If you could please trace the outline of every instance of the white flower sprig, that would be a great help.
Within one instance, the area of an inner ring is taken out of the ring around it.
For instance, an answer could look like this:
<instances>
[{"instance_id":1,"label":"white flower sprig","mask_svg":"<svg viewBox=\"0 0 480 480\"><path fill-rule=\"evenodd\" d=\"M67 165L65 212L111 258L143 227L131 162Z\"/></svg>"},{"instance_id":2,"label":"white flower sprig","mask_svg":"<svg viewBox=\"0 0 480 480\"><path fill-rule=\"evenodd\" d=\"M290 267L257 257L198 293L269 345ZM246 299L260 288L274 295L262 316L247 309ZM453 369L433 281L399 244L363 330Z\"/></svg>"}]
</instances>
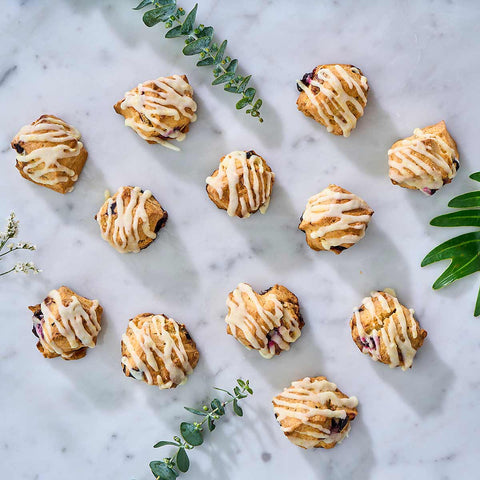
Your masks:
<instances>
[{"instance_id":1,"label":"white flower sprig","mask_svg":"<svg viewBox=\"0 0 480 480\"><path fill-rule=\"evenodd\" d=\"M31 251L36 250L36 246L26 242L10 243L6 243L18 236L19 226L19 221L15 219L15 214L12 212L7 220L7 227L5 232L0 232L0 261L6 255L17 250L29 250ZM17 262L12 268L0 273L0 277L12 272L34 273L38 273L41 271L31 262ZM4 248L7 249L2 253L1 253Z\"/></svg>"}]
</instances>

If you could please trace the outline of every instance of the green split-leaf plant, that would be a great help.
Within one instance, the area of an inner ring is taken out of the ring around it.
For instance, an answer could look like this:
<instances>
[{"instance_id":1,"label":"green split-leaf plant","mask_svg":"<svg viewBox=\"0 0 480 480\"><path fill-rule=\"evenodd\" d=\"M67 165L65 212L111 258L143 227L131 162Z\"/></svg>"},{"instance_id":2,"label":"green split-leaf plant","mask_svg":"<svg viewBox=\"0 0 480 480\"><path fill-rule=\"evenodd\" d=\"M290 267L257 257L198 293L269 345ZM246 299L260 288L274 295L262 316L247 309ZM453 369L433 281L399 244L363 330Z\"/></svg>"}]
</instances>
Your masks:
<instances>
[{"instance_id":1,"label":"green split-leaf plant","mask_svg":"<svg viewBox=\"0 0 480 480\"><path fill-rule=\"evenodd\" d=\"M173 446L178 449L172 456L150 462L150 469L157 480L174 480L182 473L187 472L190 466L190 462L187 451L203 444L203 426L207 423L208 430L213 431L216 427L215 422L226 413L225 407L232 403L234 413L238 416L243 416L243 412L238 403L242 399L253 393L248 380L237 379L237 383L232 392L218 388L215 389L227 394L229 398L223 401L223 402L216 398L209 402L209 405L204 405L201 410L188 407L184 407L187 411L203 418L201 422L182 422L179 427L181 437L177 436L173 437L173 441L160 441L154 445L154 448L169 446Z\"/></svg>"},{"instance_id":2,"label":"green split-leaf plant","mask_svg":"<svg viewBox=\"0 0 480 480\"><path fill-rule=\"evenodd\" d=\"M480 230L467 233L457 236L441 244L428 253L421 263L422 267L443 260L452 259L448 267L433 284L433 289L439 289L449 285L459 279L480 271ZM457 196L448 203L449 207L464 210L459 210L433 218L429 224L440 227L457 227L461 226L480 227L480 191L478 190ZM474 312L475 317L480 315L480 291L479 289ZM469 175L471 179L480 182L480 171Z\"/></svg>"},{"instance_id":3,"label":"green split-leaf plant","mask_svg":"<svg viewBox=\"0 0 480 480\"><path fill-rule=\"evenodd\" d=\"M210 26L206 27L202 24L195 26L195 22L198 4L187 14L184 20L185 12L181 7L177 7L176 0L144 0L133 10L140 10L148 6L154 7L143 14L143 21L149 28L163 21L168 30L165 36L167 38L186 37L183 52L185 56L199 55L200 59L196 66L212 66L214 78L212 85L224 84L224 90L228 92L238 94L242 96L236 103L236 109L242 109L248 106L246 113L263 122L260 112L262 100L256 98L256 90L252 87L247 87L252 75L244 76L237 73L238 60L225 55L227 40L225 40L219 45L213 41L214 28Z\"/></svg>"}]
</instances>

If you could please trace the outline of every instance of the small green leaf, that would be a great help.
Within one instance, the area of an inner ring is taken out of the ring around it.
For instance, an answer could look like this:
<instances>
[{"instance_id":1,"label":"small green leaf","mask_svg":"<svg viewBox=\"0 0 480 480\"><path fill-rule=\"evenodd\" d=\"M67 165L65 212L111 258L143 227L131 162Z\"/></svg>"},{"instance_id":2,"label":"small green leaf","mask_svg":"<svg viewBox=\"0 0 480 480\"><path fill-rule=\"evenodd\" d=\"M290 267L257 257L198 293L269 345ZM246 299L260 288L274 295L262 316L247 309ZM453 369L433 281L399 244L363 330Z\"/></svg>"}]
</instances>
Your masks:
<instances>
[{"instance_id":1,"label":"small green leaf","mask_svg":"<svg viewBox=\"0 0 480 480\"><path fill-rule=\"evenodd\" d=\"M209 26L207 27L206 27L198 34L196 35L200 38L203 37L207 37L211 40L213 36L214 31L213 27Z\"/></svg>"},{"instance_id":2,"label":"small green leaf","mask_svg":"<svg viewBox=\"0 0 480 480\"><path fill-rule=\"evenodd\" d=\"M157 477L158 480L175 480L178 474L172 467L168 466L165 462L161 461L153 461L149 464L153 474Z\"/></svg>"},{"instance_id":3,"label":"small green leaf","mask_svg":"<svg viewBox=\"0 0 480 480\"><path fill-rule=\"evenodd\" d=\"M244 97L243 98L239 100L236 104L236 109L241 109L245 107L245 106L249 104L249 102L248 98Z\"/></svg>"},{"instance_id":4,"label":"small green leaf","mask_svg":"<svg viewBox=\"0 0 480 480\"><path fill-rule=\"evenodd\" d=\"M186 410L197 415L203 416L207 416L207 413L204 411L202 411L188 407L184 407L185 409Z\"/></svg>"},{"instance_id":5,"label":"small green leaf","mask_svg":"<svg viewBox=\"0 0 480 480\"><path fill-rule=\"evenodd\" d=\"M227 40L224 40L220 46L218 51L215 57L215 64L219 64L223 60L223 56L225 52L227 44Z\"/></svg>"},{"instance_id":6,"label":"small green leaf","mask_svg":"<svg viewBox=\"0 0 480 480\"><path fill-rule=\"evenodd\" d=\"M214 64L214 58L210 57L205 57L205 58L197 62L196 66L209 66Z\"/></svg>"},{"instance_id":7,"label":"small green leaf","mask_svg":"<svg viewBox=\"0 0 480 480\"><path fill-rule=\"evenodd\" d=\"M153 3L153 0L143 0L136 6L138 7L134 7L133 10L140 10L149 5Z\"/></svg>"},{"instance_id":8,"label":"small green leaf","mask_svg":"<svg viewBox=\"0 0 480 480\"><path fill-rule=\"evenodd\" d=\"M480 182L480 172L476 172L472 174L471 174L469 178L470 178L476 181Z\"/></svg>"},{"instance_id":9,"label":"small green leaf","mask_svg":"<svg viewBox=\"0 0 480 480\"><path fill-rule=\"evenodd\" d=\"M203 51L203 49L207 48L211 41L210 38L206 37L201 37L196 40L195 40L188 44L183 48L183 53L188 56L198 54Z\"/></svg>"},{"instance_id":10,"label":"small green leaf","mask_svg":"<svg viewBox=\"0 0 480 480\"><path fill-rule=\"evenodd\" d=\"M183 35L188 35L192 33L198 7L198 4L195 4L194 8L190 11L185 20L182 26L182 30L181 31Z\"/></svg>"},{"instance_id":11,"label":"small green leaf","mask_svg":"<svg viewBox=\"0 0 480 480\"><path fill-rule=\"evenodd\" d=\"M244 388L246 384L245 383L242 379L237 379L237 382L240 387Z\"/></svg>"},{"instance_id":12,"label":"small green leaf","mask_svg":"<svg viewBox=\"0 0 480 480\"><path fill-rule=\"evenodd\" d=\"M232 85L230 85L229 87L227 83L224 87L224 90L228 92L234 93L238 93L238 88L236 86Z\"/></svg>"},{"instance_id":13,"label":"small green leaf","mask_svg":"<svg viewBox=\"0 0 480 480\"><path fill-rule=\"evenodd\" d=\"M251 88L247 88L244 93L245 97L247 97L249 100L250 102L255 96L256 92L255 88L249 87Z\"/></svg>"},{"instance_id":14,"label":"small green leaf","mask_svg":"<svg viewBox=\"0 0 480 480\"><path fill-rule=\"evenodd\" d=\"M159 22L167 20L170 15L174 12L176 8L175 5L167 5L147 11L143 16L143 20L145 24L149 27L151 27L159 23Z\"/></svg>"},{"instance_id":15,"label":"small green leaf","mask_svg":"<svg viewBox=\"0 0 480 480\"><path fill-rule=\"evenodd\" d=\"M202 432L196 428L193 424L185 422L180 423L180 431L182 436L186 442L193 446L198 446L203 443L203 439Z\"/></svg>"},{"instance_id":16,"label":"small green leaf","mask_svg":"<svg viewBox=\"0 0 480 480\"><path fill-rule=\"evenodd\" d=\"M238 416L243 416L243 411L239 405L238 406L238 401L235 399L233 402L233 409L234 413Z\"/></svg>"},{"instance_id":17,"label":"small green leaf","mask_svg":"<svg viewBox=\"0 0 480 480\"><path fill-rule=\"evenodd\" d=\"M180 448L177 453L176 458L176 463L179 470L183 473L187 472L189 468L190 464L190 462L187 454L185 449L184 448Z\"/></svg>"},{"instance_id":18,"label":"small green leaf","mask_svg":"<svg viewBox=\"0 0 480 480\"><path fill-rule=\"evenodd\" d=\"M448 204L449 207L456 208L461 208L480 207L480 191L474 191L464 194L460 195L452 199Z\"/></svg>"},{"instance_id":19,"label":"small green leaf","mask_svg":"<svg viewBox=\"0 0 480 480\"><path fill-rule=\"evenodd\" d=\"M475 226L480 227L480 210L462 210L438 216L432 219L430 223L432 226L447 227L470 226Z\"/></svg>"},{"instance_id":20,"label":"small green leaf","mask_svg":"<svg viewBox=\"0 0 480 480\"><path fill-rule=\"evenodd\" d=\"M157 442L154 446L154 448L158 448L163 446L170 445L176 446L179 444L169 441L159 441L161 442Z\"/></svg>"},{"instance_id":21,"label":"small green leaf","mask_svg":"<svg viewBox=\"0 0 480 480\"><path fill-rule=\"evenodd\" d=\"M235 59L231 61L226 69L227 72L230 73L235 73L238 65L238 61L239 60Z\"/></svg>"},{"instance_id":22,"label":"small green leaf","mask_svg":"<svg viewBox=\"0 0 480 480\"><path fill-rule=\"evenodd\" d=\"M224 389L216 387L212 387L215 389L219 391L221 391L227 394L231 397L233 398L233 395L228 391Z\"/></svg>"},{"instance_id":23,"label":"small green leaf","mask_svg":"<svg viewBox=\"0 0 480 480\"><path fill-rule=\"evenodd\" d=\"M240 393L240 389L237 385L235 388L234 386L234 392L237 397Z\"/></svg>"},{"instance_id":24,"label":"small green leaf","mask_svg":"<svg viewBox=\"0 0 480 480\"><path fill-rule=\"evenodd\" d=\"M181 29L182 31L182 25L178 25L178 26L171 28L173 29L168 30L165 36L167 38L174 38L182 36Z\"/></svg>"},{"instance_id":25,"label":"small green leaf","mask_svg":"<svg viewBox=\"0 0 480 480\"><path fill-rule=\"evenodd\" d=\"M226 73L222 75L221 75L215 79L212 83L212 85L217 85L223 83L225 83L233 79L235 75L234 73Z\"/></svg>"},{"instance_id":26,"label":"small green leaf","mask_svg":"<svg viewBox=\"0 0 480 480\"><path fill-rule=\"evenodd\" d=\"M251 78L251 75L250 75L246 77L245 77L239 85L238 88L238 93L243 93L245 89Z\"/></svg>"},{"instance_id":27,"label":"small green leaf","mask_svg":"<svg viewBox=\"0 0 480 480\"><path fill-rule=\"evenodd\" d=\"M212 400L211 405L212 410L217 410L217 412L219 415L223 415L225 414L225 410L221 403L219 399L215 398L216 399Z\"/></svg>"},{"instance_id":28,"label":"small green leaf","mask_svg":"<svg viewBox=\"0 0 480 480\"><path fill-rule=\"evenodd\" d=\"M215 427L214 420L210 417L208 417L207 423L209 431L213 431L214 430L216 426Z\"/></svg>"}]
</instances>

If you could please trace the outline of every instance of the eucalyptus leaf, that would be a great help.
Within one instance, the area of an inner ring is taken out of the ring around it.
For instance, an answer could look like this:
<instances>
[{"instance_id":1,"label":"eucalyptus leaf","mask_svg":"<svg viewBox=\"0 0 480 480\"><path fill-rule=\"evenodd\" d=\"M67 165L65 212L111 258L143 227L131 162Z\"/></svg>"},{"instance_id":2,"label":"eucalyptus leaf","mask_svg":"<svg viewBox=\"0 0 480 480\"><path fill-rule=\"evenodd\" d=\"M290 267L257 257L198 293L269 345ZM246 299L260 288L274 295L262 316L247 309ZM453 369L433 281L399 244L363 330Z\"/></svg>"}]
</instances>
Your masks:
<instances>
[{"instance_id":1,"label":"eucalyptus leaf","mask_svg":"<svg viewBox=\"0 0 480 480\"><path fill-rule=\"evenodd\" d=\"M213 431L215 428L216 427L214 421L211 417L208 417L207 423L209 431Z\"/></svg>"},{"instance_id":2,"label":"eucalyptus leaf","mask_svg":"<svg viewBox=\"0 0 480 480\"><path fill-rule=\"evenodd\" d=\"M474 191L464 194L460 195L452 199L448 204L449 207L457 208L461 208L480 207L480 191Z\"/></svg>"},{"instance_id":3,"label":"eucalyptus leaf","mask_svg":"<svg viewBox=\"0 0 480 480\"><path fill-rule=\"evenodd\" d=\"M178 443L173 442L169 441L159 441L161 442L157 442L154 446L154 448L157 448L168 445L178 446Z\"/></svg>"},{"instance_id":4,"label":"eucalyptus leaf","mask_svg":"<svg viewBox=\"0 0 480 480\"><path fill-rule=\"evenodd\" d=\"M202 37L207 37L211 40L213 36L214 31L213 27L209 26L207 27L205 27L198 35L197 33L197 37L201 38Z\"/></svg>"},{"instance_id":5,"label":"eucalyptus leaf","mask_svg":"<svg viewBox=\"0 0 480 480\"><path fill-rule=\"evenodd\" d=\"M216 390L221 391L227 394L231 397L233 398L233 395L228 391L224 389L216 387L212 387Z\"/></svg>"},{"instance_id":6,"label":"eucalyptus leaf","mask_svg":"<svg viewBox=\"0 0 480 480\"><path fill-rule=\"evenodd\" d=\"M244 95L251 101L255 97L256 91L254 88L250 87L245 90Z\"/></svg>"},{"instance_id":7,"label":"eucalyptus leaf","mask_svg":"<svg viewBox=\"0 0 480 480\"><path fill-rule=\"evenodd\" d=\"M225 410L219 399L215 398L211 403L211 408L216 411L219 415L223 415L225 414Z\"/></svg>"},{"instance_id":8,"label":"eucalyptus leaf","mask_svg":"<svg viewBox=\"0 0 480 480\"><path fill-rule=\"evenodd\" d=\"M236 415L241 417L242 415L243 417L243 411L239 405L238 406L238 401L235 399L233 402L233 410Z\"/></svg>"},{"instance_id":9,"label":"eucalyptus leaf","mask_svg":"<svg viewBox=\"0 0 480 480\"><path fill-rule=\"evenodd\" d=\"M198 4L195 4L194 8L191 10L185 19L182 26L182 34L184 35L188 35L192 33L196 17L197 10L198 8Z\"/></svg>"},{"instance_id":10,"label":"eucalyptus leaf","mask_svg":"<svg viewBox=\"0 0 480 480\"><path fill-rule=\"evenodd\" d=\"M149 27L151 27L159 23L159 22L167 20L170 15L175 12L177 6L173 5L167 5L147 11L143 16L143 20L145 24Z\"/></svg>"},{"instance_id":11,"label":"eucalyptus leaf","mask_svg":"<svg viewBox=\"0 0 480 480\"><path fill-rule=\"evenodd\" d=\"M185 422L180 423L180 432L182 436L186 442L193 446L198 446L203 443L203 439L202 432L196 428L193 424Z\"/></svg>"},{"instance_id":12,"label":"eucalyptus leaf","mask_svg":"<svg viewBox=\"0 0 480 480\"><path fill-rule=\"evenodd\" d=\"M235 73L238 65L238 61L239 60L235 59L231 61L227 67L226 70L228 73Z\"/></svg>"},{"instance_id":13,"label":"eucalyptus leaf","mask_svg":"<svg viewBox=\"0 0 480 480\"><path fill-rule=\"evenodd\" d=\"M165 36L167 38L174 38L179 37L183 35L181 31L182 29L182 25L178 25L178 26L171 28L173 29L168 30Z\"/></svg>"},{"instance_id":14,"label":"eucalyptus leaf","mask_svg":"<svg viewBox=\"0 0 480 480\"><path fill-rule=\"evenodd\" d=\"M224 54L226 49L227 44L227 40L224 40L220 46L218 51L215 57L215 64L220 64L223 59Z\"/></svg>"},{"instance_id":15,"label":"eucalyptus leaf","mask_svg":"<svg viewBox=\"0 0 480 480\"><path fill-rule=\"evenodd\" d=\"M241 109L245 107L245 106L249 104L249 102L248 98L244 97L243 98L239 100L236 104L236 109Z\"/></svg>"},{"instance_id":16,"label":"eucalyptus leaf","mask_svg":"<svg viewBox=\"0 0 480 480\"><path fill-rule=\"evenodd\" d=\"M132 9L135 10L140 10L149 5L153 3L153 0L142 0L137 6Z\"/></svg>"},{"instance_id":17,"label":"eucalyptus leaf","mask_svg":"<svg viewBox=\"0 0 480 480\"><path fill-rule=\"evenodd\" d=\"M184 407L184 409L188 411L197 415L203 416L207 416L207 413L204 411L199 410L188 407Z\"/></svg>"},{"instance_id":18,"label":"eucalyptus leaf","mask_svg":"<svg viewBox=\"0 0 480 480\"><path fill-rule=\"evenodd\" d=\"M176 463L179 470L184 473L188 471L190 464L190 462L187 454L185 448L180 448L177 453L176 458Z\"/></svg>"},{"instance_id":19,"label":"eucalyptus leaf","mask_svg":"<svg viewBox=\"0 0 480 480\"><path fill-rule=\"evenodd\" d=\"M171 467L166 464L165 462L161 461L153 461L149 464L152 472L157 478L159 480L174 480L178 477L178 473Z\"/></svg>"},{"instance_id":20,"label":"eucalyptus leaf","mask_svg":"<svg viewBox=\"0 0 480 480\"><path fill-rule=\"evenodd\" d=\"M208 37L201 37L197 39L186 45L183 49L183 53L188 56L191 55L195 55L201 53L204 49L208 47L211 41L212 40Z\"/></svg>"},{"instance_id":21,"label":"eucalyptus leaf","mask_svg":"<svg viewBox=\"0 0 480 480\"><path fill-rule=\"evenodd\" d=\"M197 62L196 66L209 66L214 64L214 58L209 56L207 57L206 57Z\"/></svg>"},{"instance_id":22,"label":"eucalyptus leaf","mask_svg":"<svg viewBox=\"0 0 480 480\"><path fill-rule=\"evenodd\" d=\"M251 75L249 75L242 80L237 89L238 93L243 93L249 82L251 78Z\"/></svg>"},{"instance_id":23,"label":"eucalyptus leaf","mask_svg":"<svg viewBox=\"0 0 480 480\"><path fill-rule=\"evenodd\" d=\"M221 75L215 79L212 83L212 85L217 85L223 83L225 83L233 79L235 75L234 73L226 73L222 75Z\"/></svg>"}]
</instances>

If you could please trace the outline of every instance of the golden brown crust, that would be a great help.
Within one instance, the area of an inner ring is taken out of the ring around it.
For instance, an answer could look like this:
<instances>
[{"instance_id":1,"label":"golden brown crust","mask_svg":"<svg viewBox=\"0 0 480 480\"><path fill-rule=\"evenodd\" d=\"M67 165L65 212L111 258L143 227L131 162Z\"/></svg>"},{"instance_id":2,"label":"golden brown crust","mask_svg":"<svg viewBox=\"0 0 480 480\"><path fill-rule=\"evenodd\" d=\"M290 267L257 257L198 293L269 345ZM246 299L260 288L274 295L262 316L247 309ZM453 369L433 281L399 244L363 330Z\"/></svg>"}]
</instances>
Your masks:
<instances>
[{"instance_id":1,"label":"golden brown crust","mask_svg":"<svg viewBox=\"0 0 480 480\"><path fill-rule=\"evenodd\" d=\"M132 247L133 243L122 248L122 241L125 237L125 232L120 229L116 231L113 227L108 228L108 225L114 225L118 218L118 203L120 199L123 203L123 212L130 201L133 192L136 187L141 195L145 192L137 187L126 186L120 188L114 195L106 200L95 217L100 227L103 238L109 242L113 247L120 251L138 251L146 248L156 239L147 235L143 227L143 218L139 216L138 225L132 236L138 235L138 242L133 241L135 247L138 246L138 250ZM160 229L164 227L168 218L168 214L152 194L145 200L144 207L148 222L148 227L151 232L158 233ZM139 207L139 202L137 201L132 212L132 218L125 220L132 222ZM134 227L131 222L127 227Z\"/></svg>"},{"instance_id":2,"label":"golden brown crust","mask_svg":"<svg viewBox=\"0 0 480 480\"><path fill-rule=\"evenodd\" d=\"M273 399L273 403L275 415L285 435L292 443L303 448L324 448L329 449L334 447L346 437L350 429L350 422L354 420L358 412L356 406L358 402L355 397L349 397L339 390L335 384L331 384L324 376L310 378L308 377L293 383ZM322 414L323 411L338 412L342 411L341 416L336 417L331 415ZM319 398L326 391L331 392L333 397ZM326 382L332 388L318 387L322 382ZM333 402L331 398L337 398Z\"/></svg>"},{"instance_id":3,"label":"golden brown crust","mask_svg":"<svg viewBox=\"0 0 480 480\"><path fill-rule=\"evenodd\" d=\"M162 388L175 388L186 381L186 377L193 371L199 361L199 353L194 342L185 326L164 315L157 315L150 313L143 313L130 320L126 332L123 336L121 345L122 353L122 368L126 376L142 380L152 385L156 385ZM168 344L169 339L173 339L175 345L170 356L168 352L171 345ZM147 357L146 349L157 367L152 366ZM171 363L174 367L166 365L165 360L161 355L166 355L167 361ZM140 336L136 334L137 330L141 332Z\"/></svg>"},{"instance_id":4,"label":"golden brown crust","mask_svg":"<svg viewBox=\"0 0 480 480\"><path fill-rule=\"evenodd\" d=\"M126 120L130 120L136 127L136 131L150 144L158 143L158 139L165 140L169 140L169 132L174 131L185 134L189 131L189 127L192 120L191 117L184 115L181 111L177 109L178 115L163 115L152 113L153 119L165 126L162 129L156 128L154 124L142 113L132 106L122 107L125 97L114 105L115 112L123 116ZM151 90L150 94L156 98L161 98L165 91L159 84L154 81L147 81L141 85ZM193 90L184 92L184 95L193 98ZM138 86L129 91L136 94L140 91ZM146 105L145 108L153 112L155 110L154 106ZM189 85L188 79L186 75L179 76ZM194 111L189 108L187 112L194 116ZM176 105L167 105L168 107L176 109ZM163 77L169 79L174 79L174 76Z\"/></svg>"},{"instance_id":5,"label":"golden brown crust","mask_svg":"<svg viewBox=\"0 0 480 480\"><path fill-rule=\"evenodd\" d=\"M249 284L240 284L234 292L230 292L227 300L228 310L226 331L249 349L259 350L264 357L270 358L274 355L278 355L289 348L291 343L297 340L304 325L303 319L300 313L299 303L297 297L285 287L277 284L260 294L256 293ZM232 316L239 311L237 294L241 297L242 304L240 308L240 315L250 320L242 324L242 329L236 321L231 322ZM277 325L273 328L269 325L276 316ZM260 305L263 310L259 312L256 302ZM284 332L283 339L280 332ZM243 285L248 287L242 290Z\"/></svg>"},{"instance_id":6,"label":"golden brown crust","mask_svg":"<svg viewBox=\"0 0 480 480\"><path fill-rule=\"evenodd\" d=\"M456 143L447 130L445 122L442 120L436 124L415 130L414 135L397 141L392 146L388 153L389 159L389 174L391 182L404 188L421 190L430 195L434 193L443 185L450 183L456 174L459 167L459 154ZM418 142L419 148L408 148L413 142ZM411 163L405 164L403 160L406 156ZM431 158L432 154L439 159L440 163ZM446 150L444 144L448 145Z\"/></svg>"},{"instance_id":7,"label":"golden brown crust","mask_svg":"<svg viewBox=\"0 0 480 480\"><path fill-rule=\"evenodd\" d=\"M364 299L362 305L354 311L350 324L352 338L360 351L370 356L375 360L393 367L400 367L404 369L411 367L415 353L423 344L428 333L421 328L412 311L401 304L395 296L383 291L373 292L371 296Z\"/></svg>"},{"instance_id":8,"label":"golden brown crust","mask_svg":"<svg viewBox=\"0 0 480 480\"><path fill-rule=\"evenodd\" d=\"M211 176L207 178L207 184L206 189L209 197L219 209L225 210L232 216L237 216L241 218L247 217L260 210L263 214L268 206L275 177L270 167L264 159L253 150L233 152L220 158L219 168L213 172ZM234 175L230 175L229 162L235 162ZM231 196L230 185L235 185L235 191ZM247 176L245 170L245 164L248 171ZM232 205L232 201L236 202L236 206ZM248 183L244 180L248 176ZM254 185L258 185L257 190Z\"/></svg>"},{"instance_id":9,"label":"golden brown crust","mask_svg":"<svg viewBox=\"0 0 480 480\"><path fill-rule=\"evenodd\" d=\"M374 212L364 200L349 191L331 183L326 189L309 199L298 228L304 232L308 246L317 251L331 251L338 255L359 241L364 235L371 217ZM345 205L344 209L336 206ZM353 217L344 222L343 219ZM341 241L346 238L350 241ZM357 216L359 221L354 221ZM323 214L319 215L322 209Z\"/></svg>"},{"instance_id":10,"label":"golden brown crust","mask_svg":"<svg viewBox=\"0 0 480 480\"><path fill-rule=\"evenodd\" d=\"M334 117L336 117L346 120L345 116L337 101L332 101L330 95L335 98L337 91L336 87L329 80L318 79L318 71L324 69L330 71L340 83L345 93L360 104L360 108L350 100L348 104L349 109L356 119L360 118L363 114L363 109L366 105L366 98L369 88L366 80L362 82L363 76L362 71L353 65L345 64L328 64L324 65L319 65L309 74L305 74L302 81L303 85L310 91L321 108L322 113L319 112L319 108L302 89L297 100L297 108L308 117L312 118L319 123L327 127L329 132L335 135L341 135L348 136L351 129L355 128L356 122L348 128L346 134ZM361 86L365 98L362 98L358 91L352 83L349 84L342 75L340 75L336 69L337 66L343 68L347 75ZM323 93L318 86L310 85L311 79L320 82L331 94ZM328 109L324 107L322 102L327 102Z\"/></svg>"},{"instance_id":11,"label":"golden brown crust","mask_svg":"<svg viewBox=\"0 0 480 480\"><path fill-rule=\"evenodd\" d=\"M41 140L24 141L20 138L21 130L14 138L11 143L11 147L17 151L16 167L22 177L36 184L64 194L72 190L80 174L87 159L88 154L84 146L79 141L81 137L66 140L61 143ZM22 159L36 150L52 148L62 145L70 149L75 149L80 144L82 145L77 155L57 159L58 163L76 173L65 181L59 179L65 178L65 174L59 171L51 171L41 176L40 179L51 183L45 183L41 181L36 181L32 176L41 171L44 164L40 162L37 167L32 165L38 158L27 159L23 160ZM42 115L30 125L36 125L47 123L49 118L64 121L53 115ZM36 132L42 134L49 131L47 127Z\"/></svg>"},{"instance_id":12,"label":"golden brown crust","mask_svg":"<svg viewBox=\"0 0 480 480\"><path fill-rule=\"evenodd\" d=\"M76 347L72 347L69 341L59 329L57 325L52 321L51 324L51 334L43 346L40 340L37 343L37 348L45 358L53 358L61 356L65 360L74 360L82 358L87 354L88 346L77 345ZM81 296L65 286L61 286L58 290L63 306L68 307L75 296L78 301L85 312L89 313L94 305L94 301ZM33 315L34 325L32 331L36 337L45 339L45 319L41 308L41 304L28 307ZM45 298L43 302L51 313L52 317L62 325L62 318L56 301L50 295ZM99 324L101 323L103 308L98 304L94 310ZM63 353L59 355L54 349L50 348L52 341ZM98 333L93 335L93 343L96 343ZM82 326L88 330L88 326L84 320Z\"/></svg>"}]
</instances>

